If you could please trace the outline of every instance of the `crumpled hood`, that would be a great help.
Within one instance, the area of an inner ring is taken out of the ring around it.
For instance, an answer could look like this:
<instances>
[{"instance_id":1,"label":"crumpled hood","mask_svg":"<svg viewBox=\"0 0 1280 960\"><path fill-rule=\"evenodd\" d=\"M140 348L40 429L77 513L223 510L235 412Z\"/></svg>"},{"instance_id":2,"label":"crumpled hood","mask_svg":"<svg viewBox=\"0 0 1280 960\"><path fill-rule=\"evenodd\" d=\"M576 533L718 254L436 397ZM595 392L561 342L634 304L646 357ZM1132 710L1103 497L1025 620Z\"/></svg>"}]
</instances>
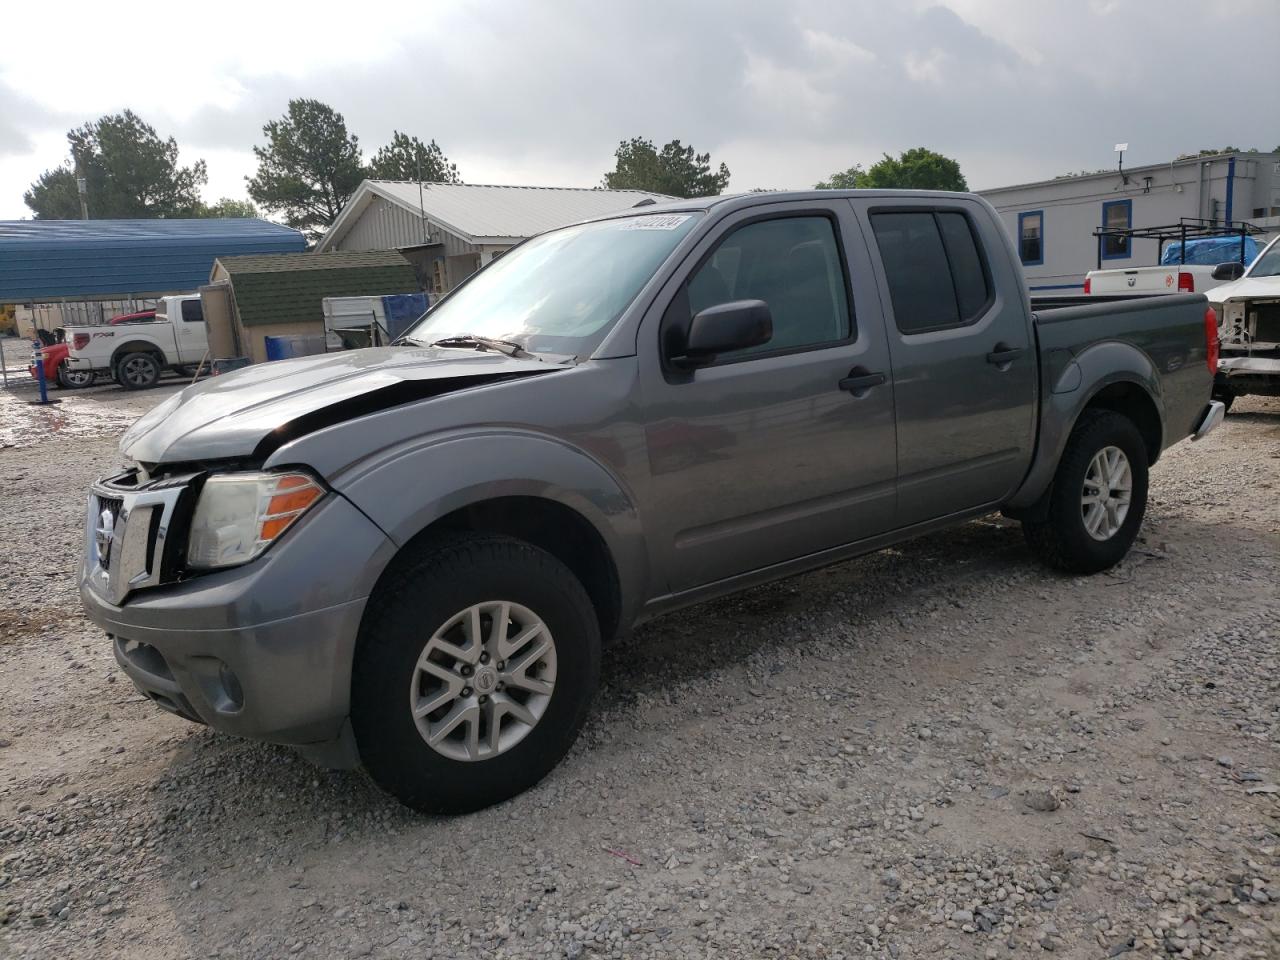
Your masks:
<instances>
[{"instance_id":1,"label":"crumpled hood","mask_svg":"<svg viewBox=\"0 0 1280 960\"><path fill-rule=\"evenodd\" d=\"M1280 275L1252 278L1248 277L1207 290L1205 294L1210 303L1222 303L1228 300L1280 297Z\"/></svg>"},{"instance_id":2,"label":"crumpled hood","mask_svg":"<svg viewBox=\"0 0 1280 960\"><path fill-rule=\"evenodd\" d=\"M530 359L515 359L499 353L437 348L386 347L357 350L260 364L205 380L166 400L137 421L122 437L120 451L140 463L162 463L250 456L274 439L284 442L302 432L327 426L331 422L493 381L563 370L563 365ZM327 409L336 413L336 419L322 416Z\"/></svg>"}]
</instances>

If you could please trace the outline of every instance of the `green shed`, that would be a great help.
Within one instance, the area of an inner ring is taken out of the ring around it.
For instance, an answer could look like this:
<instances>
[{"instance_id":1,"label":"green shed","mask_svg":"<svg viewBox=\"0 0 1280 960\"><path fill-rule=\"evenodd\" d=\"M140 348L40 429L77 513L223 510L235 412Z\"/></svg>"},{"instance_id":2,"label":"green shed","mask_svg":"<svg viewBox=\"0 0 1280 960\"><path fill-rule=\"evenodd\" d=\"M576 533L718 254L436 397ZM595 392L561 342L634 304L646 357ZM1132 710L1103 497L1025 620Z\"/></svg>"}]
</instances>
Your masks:
<instances>
[{"instance_id":1,"label":"green shed","mask_svg":"<svg viewBox=\"0 0 1280 960\"><path fill-rule=\"evenodd\" d=\"M413 267L398 251L379 251L304 253L220 257L214 261L209 284L201 289L209 331L211 356L248 356L254 363L266 360L266 336L324 336L323 299L327 297L374 296L420 292L421 288Z\"/></svg>"}]
</instances>

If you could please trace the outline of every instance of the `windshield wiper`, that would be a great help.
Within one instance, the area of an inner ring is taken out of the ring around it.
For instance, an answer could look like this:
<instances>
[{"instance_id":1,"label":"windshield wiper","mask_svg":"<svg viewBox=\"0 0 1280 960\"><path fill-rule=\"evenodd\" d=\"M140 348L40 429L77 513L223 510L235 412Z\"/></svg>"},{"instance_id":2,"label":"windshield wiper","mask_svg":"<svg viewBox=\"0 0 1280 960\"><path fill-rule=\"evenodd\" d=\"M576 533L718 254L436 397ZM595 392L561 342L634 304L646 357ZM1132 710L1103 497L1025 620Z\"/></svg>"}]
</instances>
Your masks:
<instances>
[{"instance_id":1,"label":"windshield wiper","mask_svg":"<svg viewBox=\"0 0 1280 960\"><path fill-rule=\"evenodd\" d=\"M536 359L535 355L516 342L491 338L473 334L460 334L431 342L429 346L440 347L471 347L496 351L511 357L527 357Z\"/></svg>"}]
</instances>

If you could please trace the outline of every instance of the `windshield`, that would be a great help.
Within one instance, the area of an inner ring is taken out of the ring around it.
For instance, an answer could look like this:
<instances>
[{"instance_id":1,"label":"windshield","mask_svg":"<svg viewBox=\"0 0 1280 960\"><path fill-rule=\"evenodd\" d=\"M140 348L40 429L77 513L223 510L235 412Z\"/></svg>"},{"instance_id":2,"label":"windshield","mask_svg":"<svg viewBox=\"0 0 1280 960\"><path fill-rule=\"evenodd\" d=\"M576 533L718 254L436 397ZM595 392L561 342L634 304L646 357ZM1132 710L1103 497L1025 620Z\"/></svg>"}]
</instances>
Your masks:
<instances>
[{"instance_id":1,"label":"windshield","mask_svg":"<svg viewBox=\"0 0 1280 960\"><path fill-rule=\"evenodd\" d=\"M487 266L405 332L404 339L426 344L453 337L472 335L515 342L530 351L584 356L596 347L654 272L696 222L696 213L642 215L583 224L549 232L523 243Z\"/></svg>"},{"instance_id":2,"label":"windshield","mask_svg":"<svg viewBox=\"0 0 1280 960\"><path fill-rule=\"evenodd\" d=\"M1247 275L1251 278L1261 277L1280 276L1280 238L1276 238L1258 258L1249 270Z\"/></svg>"}]
</instances>

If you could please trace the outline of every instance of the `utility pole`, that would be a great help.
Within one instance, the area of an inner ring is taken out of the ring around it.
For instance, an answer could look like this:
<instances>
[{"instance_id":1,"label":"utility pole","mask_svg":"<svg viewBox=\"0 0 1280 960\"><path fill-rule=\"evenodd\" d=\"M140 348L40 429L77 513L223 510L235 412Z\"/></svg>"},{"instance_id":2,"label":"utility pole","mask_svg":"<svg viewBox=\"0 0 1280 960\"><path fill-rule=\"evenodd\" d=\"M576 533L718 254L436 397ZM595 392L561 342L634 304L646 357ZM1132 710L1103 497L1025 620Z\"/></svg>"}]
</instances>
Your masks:
<instances>
[{"instance_id":1,"label":"utility pole","mask_svg":"<svg viewBox=\"0 0 1280 960\"><path fill-rule=\"evenodd\" d=\"M79 175L76 179L82 221L89 219L87 203L87 179Z\"/></svg>"},{"instance_id":2,"label":"utility pole","mask_svg":"<svg viewBox=\"0 0 1280 960\"><path fill-rule=\"evenodd\" d=\"M420 216L422 224L423 238L423 244L429 243L429 228L425 214L422 174L421 167L421 153L415 149L416 169L419 193L420 209Z\"/></svg>"}]
</instances>

